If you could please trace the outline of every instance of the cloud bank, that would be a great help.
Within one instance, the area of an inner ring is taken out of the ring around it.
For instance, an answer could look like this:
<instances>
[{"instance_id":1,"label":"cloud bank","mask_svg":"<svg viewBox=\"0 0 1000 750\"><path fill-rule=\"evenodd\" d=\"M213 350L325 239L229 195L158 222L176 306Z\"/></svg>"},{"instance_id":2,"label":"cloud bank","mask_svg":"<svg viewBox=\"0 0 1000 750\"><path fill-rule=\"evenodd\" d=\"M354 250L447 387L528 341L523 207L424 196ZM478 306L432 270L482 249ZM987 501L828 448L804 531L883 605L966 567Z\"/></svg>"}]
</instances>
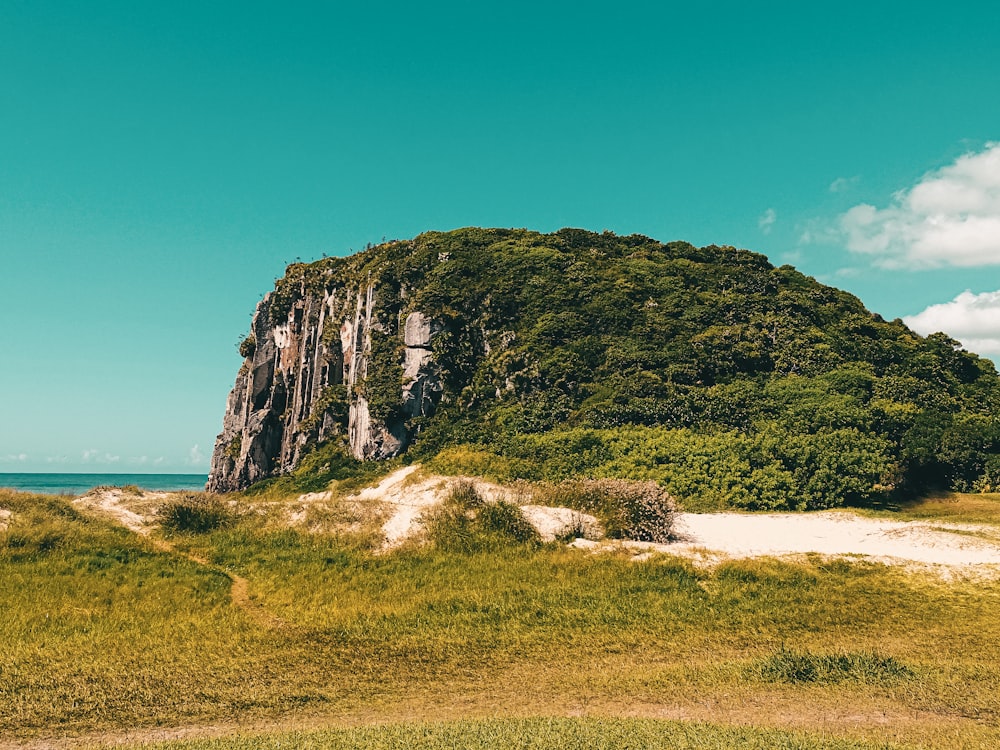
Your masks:
<instances>
[{"instance_id":1,"label":"cloud bank","mask_svg":"<svg viewBox=\"0 0 1000 750\"><path fill-rule=\"evenodd\" d=\"M881 209L866 203L855 206L839 217L850 251L875 256L876 264L886 268L921 269L948 266L970 267L1000 265L1000 143L988 143L981 152L964 154L952 164L924 176L915 186L895 194L889 206Z\"/></svg>"},{"instance_id":2,"label":"cloud bank","mask_svg":"<svg viewBox=\"0 0 1000 750\"><path fill-rule=\"evenodd\" d=\"M904 318L904 322L921 335L942 331L961 342L965 348L981 355L995 356L1000 354L1000 291L986 292L978 295L966 290L949 302L933 305L915 315Z\"/></svg>"}]
</instances>

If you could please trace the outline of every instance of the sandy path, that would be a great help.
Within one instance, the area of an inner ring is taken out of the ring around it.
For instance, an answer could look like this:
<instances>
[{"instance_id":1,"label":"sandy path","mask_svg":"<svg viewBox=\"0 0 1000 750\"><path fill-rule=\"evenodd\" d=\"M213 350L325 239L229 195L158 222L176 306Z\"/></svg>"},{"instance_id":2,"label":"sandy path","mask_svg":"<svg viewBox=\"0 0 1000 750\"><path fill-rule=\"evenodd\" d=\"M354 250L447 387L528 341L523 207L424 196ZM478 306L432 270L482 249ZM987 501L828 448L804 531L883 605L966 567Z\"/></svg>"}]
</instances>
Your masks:
<instances>
[{"instance_id":1,"label":"sandy path","mask_svg":"<svg viewBox=\"0 0 1000 750\"><path fill-rule=\"evenodd\" d=\"M627 543L638 551L672 553L709 561L730 558L795 555L810 553L834 556L863 556L876 561L894 564L923 564L957 571L1000 575L1000 527L927 521L900 521L866 518L846 512L833 511L816 513L752 514L728 513L696 514L679 514L675 527L680 538L678 542L665 545Z\"/></svg>"}]
</instances>

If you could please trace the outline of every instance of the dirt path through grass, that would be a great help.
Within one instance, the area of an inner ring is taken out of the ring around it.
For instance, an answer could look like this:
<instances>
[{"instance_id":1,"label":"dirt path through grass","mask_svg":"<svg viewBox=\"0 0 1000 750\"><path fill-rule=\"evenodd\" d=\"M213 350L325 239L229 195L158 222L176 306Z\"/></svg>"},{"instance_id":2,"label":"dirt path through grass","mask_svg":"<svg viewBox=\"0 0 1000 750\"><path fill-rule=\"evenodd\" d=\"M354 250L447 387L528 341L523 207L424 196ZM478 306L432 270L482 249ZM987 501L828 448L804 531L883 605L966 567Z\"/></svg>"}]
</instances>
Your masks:
<instances>
[{"instance_id":1,"label":"dirt path through grass","mask_svg":"<svg viewBox=\"0 0 1000 750\"><path fill-rule=\"evenodd\" d=\"M246 578L221 567L198 555L179 548L168 540L151 536L154 526L150 521L150 508L163 502L171 493L142 492L137 496L119 488L99 488L73 501L74 505L87 512L111 520L144 538L159 552L176 557L180 557L225 576L231 582L230 597L233 605L245 611L261 625L269 629L285 627L288 623L268 611L251 597L249 582ZM132 504L139 504L148 512L140 513L125 506L127 500Z\"/></svg>"},{"instance_id":2,"label":"dirt path through grass","mask_svg":"<svg viewBox=\"0 0 1000 750\"><path fill-rule=\"evenodd\" d=\"M214 564L200 556L178 548L166 540L151 537L147 530L145 534L139 533L147 538L157 551L174 556L182 557L198 565L219 573L228 578L231 584L230 597L233 605L245 611L261 625L270 629L287 627L287 623L283 620L267 610L261 605L252 599L248 579Z\"/></svg>"}]
</instances>

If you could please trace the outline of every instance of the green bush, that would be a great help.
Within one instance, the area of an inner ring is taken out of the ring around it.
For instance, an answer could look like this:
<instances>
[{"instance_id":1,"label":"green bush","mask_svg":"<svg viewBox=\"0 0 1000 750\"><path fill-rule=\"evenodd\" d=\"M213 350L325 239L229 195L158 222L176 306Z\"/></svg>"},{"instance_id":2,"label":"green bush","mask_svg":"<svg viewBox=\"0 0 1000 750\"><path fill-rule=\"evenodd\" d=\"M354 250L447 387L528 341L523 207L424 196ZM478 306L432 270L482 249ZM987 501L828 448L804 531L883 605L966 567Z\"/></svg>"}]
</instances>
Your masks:
<instances>
[{"instance_id":1,"label":"green bush","mask_svg":"<svg viewBox=\"0 0 1000 750\"><path fill-rule=\"evenodd\" d=\"M892 657L888 657L869 651L829 654L815 654L781 648L777 653L757 664L757 671L760 677L766 681L792 683L832 683L852 681L868 684L876 684L911 677L914 672Z\"/></svg>"},{"instance_id":2,"label":"green bush","mask_svg":"<svg viewBox=\"0 0 1000 750\"><path fill-rule=\"evenodd\" d=\"M218 497L213 495L192 493L185 493L164 504L158 512L157 517L162 527L169 532L192 533L205 533L232 525L236 519L236 514L232 508Z\"/></svg>"},{"instance_id":3,"label":"green bush","mask_svg":"<svg viewBox=\"0 0 1000 750\"><path fill-rule=\"evenodd\" d=\"M514 544L530 544L539 542L537 533L516 505L502 500L492 503L483 498L472 482L464 480L455 483L441 505L426 513L423 519L430 540L438 548L449 552L468 553Z\"/></svg>"},{"instance_id":4,"label":"green bush","mask_svg":"<svg viewBox=\"0 0 1000 750\"><path fill-rule=\"evenodd\" d=\"M518 506L503 500L499 501L485 505L479 509L476 519L481 530L488 535L493 535L519 543L527 543L539 540L535 529L526 519Z\"/></svg>"},{"instance_id":5,"label":"green bush","mask_svg":"<svg viewBox=\"0 0 1000 750\"><path fill-rule=\"evenodd\" d=\"M254 334L250 333L239 341L238 346L238 350L240 355L245 358L252 358L256 351L256 342Z\"/></svg>"},{"instance_id":6,"label":"green bush","mask_svg":"<svg viewBox=\"0 0 1000 750\"><path fill-rule=\"evenodd\" d=\"M655 482L688 510L712 510L736 507L751 510L809 510L845 506L869 506L887 500L896 489L899 467L888 441L852 428L822 429L814 433L802 432L778 422L763 422L752 433L732 430L706 431L630 425L609 429L575 428L521 436L488 444L444 449L430 464L436 472L481 474L499 481L525 480L557 483L582 477L594 479L615 478Z\"/></svg>"},{"instance_id":7,"label":"green bush","mask_svg":"<svg viewBox=\"0 0 1000 750\"><path fill-rule=\"evenodd\" d=\"M444 504L454 506L467 511L474 511L484 506L486 502L477 489L473 482L466 480L461 480L452 486L446 499Z\"/></svg>"}]
</instances>

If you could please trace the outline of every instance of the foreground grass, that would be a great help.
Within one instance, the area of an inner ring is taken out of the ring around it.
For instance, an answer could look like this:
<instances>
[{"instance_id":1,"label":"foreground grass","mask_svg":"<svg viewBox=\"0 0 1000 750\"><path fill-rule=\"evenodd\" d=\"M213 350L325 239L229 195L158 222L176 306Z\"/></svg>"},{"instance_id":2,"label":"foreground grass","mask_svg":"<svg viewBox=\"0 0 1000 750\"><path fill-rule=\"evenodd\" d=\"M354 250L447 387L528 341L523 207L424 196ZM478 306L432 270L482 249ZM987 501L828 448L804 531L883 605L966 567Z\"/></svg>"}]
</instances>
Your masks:
<instances>
[{"instance_id":1,"label":"foreground grass","mask_svg":"<svg viewBox=\"0 0 1000 750\"><path fill-rule=\"evenodd\" d=\"M494 719L445 723L424 723L392 724L307 732L284 732L261 735L246 735L216 739L166 743L142 746L151 750L231 750L280 748L294 750L396 750L400 748L418 748L422 750L452 750L456 748L473 748L485 750L563 750L585 748L596 750L625 750L644 748L663 748L711 750L730 750L737 747L749 750L870 750L892 747L886 744L838 739L803 733L639 719L592 718L588 719L548 718Z\"/></svg>"},{"instance_id":2,"label":"foreground grass","mask_svg":"<svg viewBox=\"0 0 1000 750\"><path fill-rule=\"evenodd\" d=\"M418 719L445 723L336 730L324 746L371 747L414 745L399 738L425 735L438 746L625 747L613 732L633 732L642 748L644 732L701 732L688 747L729 747L726 731L755 747L873 747L885 742L932 747L996 747L1000 739L1000 584L981 581L949 582L872 564L815 560L799 564L765 560L728 563L706 572L669 556L638 563L612 555L588 555L556 545L501 547L462 555L415 547L378 557L352 539L273 528L251 516L224 530L175 538L173 543L211 562L208 566L158 550L149 542L97 519L82 517L61 500L0 492L0 506L15 513L0 542L0 737L24 739L175 725L247 724L263 720L367 723ZM519 720L538 715L683 718L736 727L640 722ZM266 621L232 602L228 572L248 579L253 603L273 616ZM528 726L542 732L542 744L517 744L512 738ZM747 727L789 727L812 733L805 738ZM294 742L326 742L323 735L295 735ZM448 741L455 731L475 740ZM448 724L470 716L486 721Z\"/></svg>"}]
</instances>

